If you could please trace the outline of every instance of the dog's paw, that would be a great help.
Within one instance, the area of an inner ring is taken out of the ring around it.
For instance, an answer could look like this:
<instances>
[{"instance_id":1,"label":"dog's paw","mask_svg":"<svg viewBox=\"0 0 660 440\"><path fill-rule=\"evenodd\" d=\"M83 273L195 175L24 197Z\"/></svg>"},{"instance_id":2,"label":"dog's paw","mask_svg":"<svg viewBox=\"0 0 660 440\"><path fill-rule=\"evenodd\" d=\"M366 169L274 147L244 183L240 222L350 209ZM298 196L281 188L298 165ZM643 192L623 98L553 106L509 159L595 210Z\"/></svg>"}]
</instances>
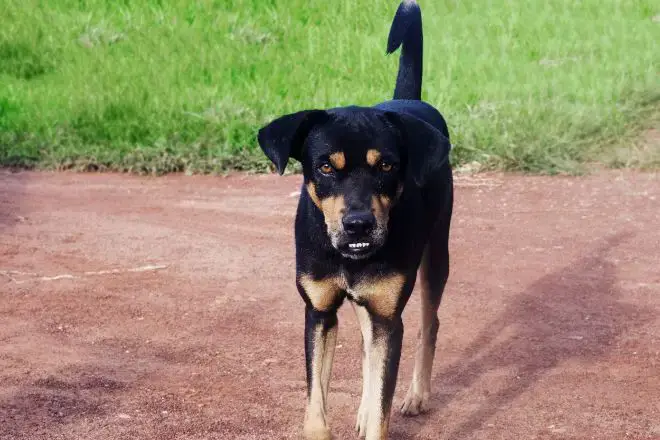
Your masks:
<instances>
[{"instance_id":1,"label":"dog's paw","mask_svg":"<svg viewBox=\"0 0 660 440\"><path fill-rule=\"evenodd\" d=\"M325 409L322 404L322 402L318 402L318 404L308 406L305 412L305 421L303 425L303 437L307 440L331 440L332 436L325 420Z\"/></svg>"},{"instance_id":2,"label":"dog's paw","mask_svg":"<svg viewBox=\"0 0 660 440\"><path fill-rule=\"evenodd\" d=\"M305 426L304 431L304 440L331 440L332 436L330 430L325 426L317 425L319 426Z\"/></svg>"},{"instance_id":3,"label":"dog's paw","mask_svg":"<svg viewBox=\"0 0 660 440\"><path fill-rule=\"evenodd\" d=\"M305 418L303 429L304 439L307 440L331 440L332 436L325 419L324 410L320 409L319 411L308 411Z\"/></svg>"},{"instance_id":4,"label":"dog's paw","mask_svg":"<svg viewBox=\"0 0 660 440\"><path fill-rule=\"evenodd\" d=\"M358 411L356 421L355 430L359 438L365 438L366 434L367 423L368 417L368 412L365 404L361 404Z\"/></svg>"},{"instance_id":5,"label":"dog's paw","mask_svg":"<svg viewBox=\"0 0 660 440\"><path fill-rule=\"evenodd\" d=\"M416 416L420 414L428 411L429 393L416 390L415 391L412 386L408 391L400 410L404 416Z\"/></svg>"}]
</instances>

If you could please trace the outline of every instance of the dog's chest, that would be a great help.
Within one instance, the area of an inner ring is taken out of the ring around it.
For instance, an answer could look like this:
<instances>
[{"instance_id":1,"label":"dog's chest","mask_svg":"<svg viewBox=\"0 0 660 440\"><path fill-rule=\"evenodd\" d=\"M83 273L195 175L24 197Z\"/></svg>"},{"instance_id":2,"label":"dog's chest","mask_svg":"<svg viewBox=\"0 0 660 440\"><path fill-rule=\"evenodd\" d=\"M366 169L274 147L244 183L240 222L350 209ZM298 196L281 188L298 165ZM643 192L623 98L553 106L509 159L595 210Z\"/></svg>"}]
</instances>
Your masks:
<instances>
[{"instance_id":1,"label":"dog's chest","mask_svg":"<svg viewBox=\"0 0 660 440\"><path fill-rule=\"evenodd\" d=\"M394 314L404 287L405 281L404 275L400 273L395 273L364 276L358 278L348 276L345 272L341 272L336 279L339 284L338 287L345 292L349 299L361 305L369 305L372 310L384 316L391 316Z\"/></svg>"}]
</instances>

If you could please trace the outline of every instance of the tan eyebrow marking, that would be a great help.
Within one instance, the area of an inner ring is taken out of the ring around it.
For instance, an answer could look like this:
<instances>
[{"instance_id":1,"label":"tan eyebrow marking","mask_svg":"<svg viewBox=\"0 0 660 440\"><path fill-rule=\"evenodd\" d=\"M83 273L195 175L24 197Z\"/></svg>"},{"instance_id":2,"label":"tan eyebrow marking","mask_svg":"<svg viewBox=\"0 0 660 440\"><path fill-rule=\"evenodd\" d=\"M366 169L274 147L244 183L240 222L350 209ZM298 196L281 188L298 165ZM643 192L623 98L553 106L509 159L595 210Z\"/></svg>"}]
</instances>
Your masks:
<instances>
[{"instance_id":1,"label":"tan eyebrow marking","mask_svg":"<svg viewBox=\"0 0 660 440\"><path fill-rule=\"evenodd\" d=\"M369 149L367 152L366 157L367 163L371 166L375 166L379 161L381 157L381 153L378 150L374 149Z\"/></svg>"},{"instance_id":2,"label":"tan eyebrow marking","mask_svg":"<svg viewBox=\"0 0 660 440\"><path fill-rule=\"evenodd\" d=\"M331 154L329 158L330 161L334 168L338 170L342 170L345 166L346 165L346 161L344 153L340 151L341 152L336 152Z\"/></svg>"}]
</instances>

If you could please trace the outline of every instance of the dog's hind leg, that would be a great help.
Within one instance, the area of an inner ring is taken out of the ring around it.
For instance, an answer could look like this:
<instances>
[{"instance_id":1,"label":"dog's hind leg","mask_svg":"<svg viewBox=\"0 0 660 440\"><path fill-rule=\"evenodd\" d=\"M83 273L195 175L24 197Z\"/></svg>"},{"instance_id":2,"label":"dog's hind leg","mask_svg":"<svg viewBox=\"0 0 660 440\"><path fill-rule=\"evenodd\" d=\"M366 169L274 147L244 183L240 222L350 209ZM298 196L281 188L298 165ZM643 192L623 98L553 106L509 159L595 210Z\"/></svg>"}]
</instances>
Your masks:
<instances>
[{"instance_id":1,"label":"dog's hind leg","mask_svg":"<svg viewBox=\"0 0 660 440\"><path fill-rule=\"evenodd\" d=\"M439 324L437 313L448 277L449 269L448 239L449 227L448 222L441 221L435 228L426 249L420 266L421 298L421 325L418 336L413 376L409 389L401 407L401 414L409 416L414 416L428 410L428 403L431 386L431 376Z\"/></svg>"},{"instance_id":2,"label":"dog's hind leg","mask_svg":"<svg viewBox=\"0 0 660 440\"><path fill-rule=\"evenodd\" d=\"M326 419L326 405L337 334L337 319L336 312L321 312L307 306L305 325L305 347L307 374L307 386L308 396L303 431L306 440L331 440L331 434Z\"/></svg>"}]
</instances>

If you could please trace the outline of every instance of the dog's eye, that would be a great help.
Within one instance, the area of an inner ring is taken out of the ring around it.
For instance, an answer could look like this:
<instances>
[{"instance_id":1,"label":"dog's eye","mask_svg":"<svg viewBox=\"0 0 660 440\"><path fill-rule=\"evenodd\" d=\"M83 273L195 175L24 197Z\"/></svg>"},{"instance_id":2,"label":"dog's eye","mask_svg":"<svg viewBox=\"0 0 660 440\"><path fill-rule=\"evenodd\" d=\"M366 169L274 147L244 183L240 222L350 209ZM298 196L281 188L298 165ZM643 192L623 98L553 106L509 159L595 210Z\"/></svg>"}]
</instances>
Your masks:
<instances>
[{"instance_id":1,"label":"dog's eye","mask_svg":"<svg viewBox=\"0 0 660 440\"><path fill-rule=\"evenodd\" d=\"M332 166L328 163L323 163L319 168L320 171L324 174L330 174L333 170Z\"/></svg>"},{"instance_id":2,"label":"dog's eye","mask_svg":"<svg viewBox=\"0 0 660 440\"><path fill-rule=\"evenodd\" d=\"M381 162L380 167L382 171L387 172L391 171L393 169L393 165L389 163L385 162Z\"/></svg>"}]
</instances>

